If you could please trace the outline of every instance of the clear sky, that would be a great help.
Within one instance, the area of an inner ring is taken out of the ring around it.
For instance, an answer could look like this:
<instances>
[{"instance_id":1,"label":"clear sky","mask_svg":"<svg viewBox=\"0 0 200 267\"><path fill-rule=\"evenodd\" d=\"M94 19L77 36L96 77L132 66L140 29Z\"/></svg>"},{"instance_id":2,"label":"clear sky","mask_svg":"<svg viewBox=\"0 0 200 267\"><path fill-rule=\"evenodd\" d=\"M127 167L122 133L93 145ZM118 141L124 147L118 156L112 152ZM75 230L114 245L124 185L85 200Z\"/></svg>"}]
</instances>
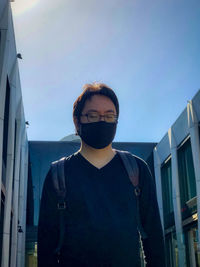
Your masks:
<instances>
[{"instance_id":1,"label":"clear sky","mask_svg":"<svg viewBox=\"0 0 200 267\"><path fill-rule=\"evenodd\" d=\"M106 83L115 90L120 102L120 116L115 141L150 142L159 142L186 106L187 100L191 99L200 88L200 0L194 0L100 0L16 0L12 3L17 49L18 53L22 54L23 60L19 60L21 82L26 119L31 124L27 130L29 140L58 140L67 135L74 133L74 126L72 120L72 109L74 101L81 92L83 84L97 81Z\"/></svg>"}]
</instances>

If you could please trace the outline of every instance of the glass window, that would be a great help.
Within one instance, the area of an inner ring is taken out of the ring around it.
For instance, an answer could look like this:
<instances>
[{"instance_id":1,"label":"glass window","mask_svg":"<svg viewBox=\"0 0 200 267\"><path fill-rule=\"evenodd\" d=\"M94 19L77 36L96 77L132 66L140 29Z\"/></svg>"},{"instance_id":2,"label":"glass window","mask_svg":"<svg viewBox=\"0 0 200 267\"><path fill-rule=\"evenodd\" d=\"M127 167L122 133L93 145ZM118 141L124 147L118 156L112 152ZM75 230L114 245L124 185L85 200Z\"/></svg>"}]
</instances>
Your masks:
<instances>
[{"instance_id":1,"label":"glass window","mask_svg":"<svg viewBox=\"0 0 200 267\"><path fill-rule=\"evenodd\" d=\"M166 266L173 267L174 267L173 252L173 245L172 241L171 234L170 234L166 236L165 242L165 246L166 262Z\"/></svg>"},{"instance_id":2,"label":"glass window","mask_svg":"<svg viewBox=\"0 0 200 267\"><path fill-rule=\"evenodd\" d=\"M3 139L3 160L2 177L2 181L5 186L6 172L7 158L7 154L8 136L8 132L9 120L9 116L10 98L10 88L8 79L7 78L6 95L5 99L4 116L4 122Z\"/></svg>"},{"instance_id":3,"label":"glass window","mask_svg":"<svg viewBox=\"0 0 200 267\"><path fill-rule=\"evenodd\" d=\"M191 199L196 196L196 189L195 178L193 161L192 154L190 139L188 139L180 148L178 151L178 160L179 180L180 189L181 203L181 207L184 208L187 201Z\"/></svg>"},{"instance_id":4,"label":"glass window","mask_svg":"<svg viewBox=\"0 0 200 267\"><path fill-rule=\"evenodd\" d=\"M3 230L4 214L4 201L5 199L3 194L1 191L1 199L2 197L1 202L1 206L0 221L0 261L1 263L2 255L2 248L3 234Z\"/></svg>"},{"instance_id":5,"label":"glass window","mask_svg":"<svg viewBox=\"0 0 200 267\"><path fill-rule=\"evenodd\" d=\"M33 226L34 222L34 198L33 191L32 176L31 167L30 158L29 156L28 172L28 176L27 193L27 205L26 222L27 226Z\"/></svg>"},{"instance_id":6,"label":"glass window","mask_svg":"<svg viewBox=\"0 0 200 267\"><path fill-rule=\"evenodd\" d=\"M26 242L26 250L25 254L26 260L25 266L28 267L37 267L37 243L35 242Z\"/></svg>"},{"instance_id":7,"label":"glass window","mask_svg":"<svg viewBox=\"0 0 200 267\"><path fill-rule=\"evenodd\" d=\"M15 177L15 172L16 156L16 148L17 144L16 142L17 126L17 122L15 118L15 123L14 138L14 153L13 168L13 176L12 191L12 198L11 202L12 204L12 209L13 207L14 195L14 191L15 179L14 181Z\"/></svg>"},{"instance_id":8,"label":"glass window","mask_svg":"<svg viewBox=\"0 0 200 267\"><path fill-rule=\"evenodd\" d=\"M184 230L184 234L186 253L186 263L187 267L194 267L192 266L200 267L200 254L199 254L197 249L198 239L198 231L197 227L192 227L192 228Z\"/></svg>"},{"instance_id":9,"label":"glass window","mask_svg":"<svg viewBox=\"0 0 200 267\"><path fill-rule=\"evenodd\" d=\"M176 234L171 232L172 233L167 234L165 238L165 248L166 262L166 266L169 267L178 267L178 248L177 243Z\"/></svg>"},{"instance_id":10,"label":"glass window","mask_svg":"<svg viewBox=\"0 0 200 267\"><path fill-rule=\"evenodd\" d=\"M173 233L172 237L173 243L173 247L174 255L173 253L174 259L174 267L178 267L179 266L178 253L178 244L177 240L176 233Z\"/></svg>"},{"instance_id":11,"label":"glass window","mask_svg":"<svg viewBox=\"0 0 200 267\"><path fill-rule=\"evenodd\" d=\"M162 166L161 171L162 190L163 206L164 220L165 228L167 228L168 227L174 223L173 207L172 188L172 177L171 164L171 160L168 160L167 163Z\"/></svg>"}]
</instances>

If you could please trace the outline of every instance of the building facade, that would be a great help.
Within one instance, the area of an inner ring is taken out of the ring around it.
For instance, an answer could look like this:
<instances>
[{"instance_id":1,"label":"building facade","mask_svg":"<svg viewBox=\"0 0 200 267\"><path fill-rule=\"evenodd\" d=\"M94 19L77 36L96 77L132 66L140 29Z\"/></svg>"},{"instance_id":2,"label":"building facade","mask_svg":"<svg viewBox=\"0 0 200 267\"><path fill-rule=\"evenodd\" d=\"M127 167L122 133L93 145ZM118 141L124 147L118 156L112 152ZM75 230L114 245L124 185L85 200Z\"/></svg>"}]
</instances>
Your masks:
<instances>
[{"instance_id":1,"label":"building facade","mask_svg":"<svg viewBox=\"0 0 200 267\"><path fill-rule=\"evenodd\" d=\"M18 61L22 56L16 52L15 38L10 4L10 0L0 0L0 182L1 186L0 227L0 263L2 267L37 267L37 228L40 202L43 184L51 162L59 158L72 154L80 148L80 142L76 140L70 141L66 138L60 141L51 142L35 141L28 142L27 138L26 127L19 74ZM200 225L198 221L198 215L200 211L200 159L200 90L187 105L187 106L159 143L114 143L113 146L117 149L127 150L148 161L155 176L157 194L162 224L165 236L167 267L200 267Z\"/></svg>"},{"instance_id":2,"label":"building facade","mask_svg":"<svg viewBox=\"0 0 200 267\"><path fill-rule=\"evenodd\" d=\"M200 202L199 198L200 194L200 137L199 133L200 129L200 92L199 90L190 102L189 100L187 106L182 113L171 127L163 138L154 149L154 163L156 184L159 206L163 227L165 234L167 262L167 266L173 267L177 266L200 267L200 226L198 220L198 214L200 214Z\"/></svg>"},{"instance_id":3,"label":"building facade","mask_svg":"<svg viewBox=\"0 0 200 267\"><path fill-rule=\"evenodd\" d=\"M1 190L0 228L0 263L2 267L15 266L19 267L24 266L25 256L26 213L27 172L28 168L28 144L26 132L26 126L22 98L21 89L18 66L18 58L22 58L20 54L17 54L15 40L10 2L7 0L1 0L0 3L0 178Z\"/></svg>"}]
</instances>

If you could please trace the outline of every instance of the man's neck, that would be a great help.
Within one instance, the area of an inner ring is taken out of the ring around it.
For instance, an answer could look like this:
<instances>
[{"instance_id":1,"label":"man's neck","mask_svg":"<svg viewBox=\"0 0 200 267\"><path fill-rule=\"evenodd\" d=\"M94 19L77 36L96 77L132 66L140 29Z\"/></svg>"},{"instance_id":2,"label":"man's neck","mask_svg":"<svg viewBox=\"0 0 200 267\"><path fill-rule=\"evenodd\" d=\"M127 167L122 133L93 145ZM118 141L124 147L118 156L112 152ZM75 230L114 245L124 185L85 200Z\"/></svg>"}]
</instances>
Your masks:
<instances>
[{"instance_id":1,"label":"man's neck","mask_svg":"<svg viewBox=\"0 0 200 267\"><path fill-rule=\"evenodd\" d=\"M116 153L114 149L112 149L112 145L111 144L108 146L102 149L96 149L89 146L82 141L80 151L81 155L85 158L92 164L98 168L100 168L107 164L114 156Z\"/></svg>"}]
</instances>

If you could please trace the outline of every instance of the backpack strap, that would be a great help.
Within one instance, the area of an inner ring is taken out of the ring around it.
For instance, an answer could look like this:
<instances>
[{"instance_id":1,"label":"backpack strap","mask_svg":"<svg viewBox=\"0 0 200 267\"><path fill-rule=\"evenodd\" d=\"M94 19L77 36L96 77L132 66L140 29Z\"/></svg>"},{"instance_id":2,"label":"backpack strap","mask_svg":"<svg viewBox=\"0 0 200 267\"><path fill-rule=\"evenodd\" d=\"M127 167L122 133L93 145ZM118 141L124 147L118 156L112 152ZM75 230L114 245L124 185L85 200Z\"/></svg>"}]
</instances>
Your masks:
<instances>
[{"instance_id":1,"label":"backpack strap","mask_svg":"<svg viewBox=\"0 0 200 267\"><path fill-rule=\"evenodd\" d=\"M127 151L122 151L118 150L117 152L118 152L122 160L128 174L130 180L134 187L134 191L137 197L138 196L140 195L139 180L139 170L138 165L135 158L132 154Z\"/></svg>"},{"instance_id":2,"label":"backpack strap","mask_svg":"<svg viewBox=\"0 0 200 267\"><path fill-rule=\"evenodd\" d=\"M135 156L130 153L131 152L125 151L116 150L117 153L119 154L125 168L127 172L129 178L134 187L134 191L136 198L137 211L136 213L137 219L138 231L140 234L142 239L143 239L147 238L147 234L145 232L141 222L140 210L139 199L141 192L141 190L139 186L139 169Z\"/></svg>"},{"instance_id":3,"label":"backpack strap","mask_svg":"<svg viewBox=\"0 0 200 267\"><path fill-rule=\"evenodd\" d=\"M55 191L58 198L58 206L57 204L58 209L65 209L66 207L65 199L66 195L66 189L65 178L65 174L64 167L66 158L64 157L59 160L54 162L52 162L51 167L52 179Z\"/></svg>"},{"instance_id":4,"label":"backpack strap","mask_svg":"<svg viewBox=\"0 0 200 267\"><path fill-rule=\"evenodd\" d=\"M60 251L62 247L64 239L65 231L65 222L64 217L65 219L65 211L67 206L66 203L66 191L65 174L65 170L64 166L65 166L66 157L64 157L59 160L54 162L52 162L51 166L52 180L56 194L57 198L57 206L59 213L60 228L59 231L59 238L58 245L54 252L57 256L57 260L59 263L59 259Z\"/></svg>"}]
</instances>

